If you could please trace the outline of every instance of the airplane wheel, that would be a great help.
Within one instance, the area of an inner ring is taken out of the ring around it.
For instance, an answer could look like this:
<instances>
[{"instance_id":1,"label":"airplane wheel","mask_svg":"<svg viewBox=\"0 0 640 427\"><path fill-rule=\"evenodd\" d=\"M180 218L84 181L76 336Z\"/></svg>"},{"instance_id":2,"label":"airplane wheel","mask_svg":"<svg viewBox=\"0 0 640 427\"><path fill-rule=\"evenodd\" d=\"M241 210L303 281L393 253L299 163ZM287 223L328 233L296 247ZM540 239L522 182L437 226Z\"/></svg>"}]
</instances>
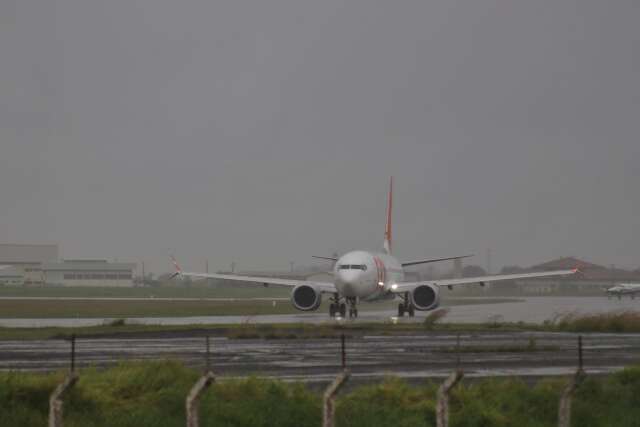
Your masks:
<instances>
[{"instance_id":1,"label":"airplane wheel","mask_svg":"<svg viewBox=\"0 0 640 427\"><path fill-rule=\"evenodd\" d=\"M354 318L357 318L358 316L358 310L354 308Z\"/></svg>"},{"instance_id":2,"label":"airplane wheel","mask_svg":"<svg viewBox=\"0 0 640 427\"><path fill-rule=\"evenodd\" d=\"M415 310L413 305L409 305L408 310L409 315L410 317L414 317L415 315Z\"/></svg>"},{"instance_id":3,"label":"airplane wheel","mask_svg":"<svg viewBox=\"0 0 640 427\"><path fill-rule=\"evenodd\" d=\"M330 308L329 311L330 317L335 317L336 311L336 305L334 304L330 304Z\"/></svg>"},{"instance_id":4,"label":"airplane wheel","mask_svg":"<svg viewBox=\"0 0 640 427\"><path fill-rule=\"evenodd\" d=\"M400 303L398 306L398 317L402 317L404 316L405 308L403 303Z\"/></svg>"},{"instance_id":5,"label":"airplane wheel","mask_svg":"<svg viewBox=\"0 0 640 427\"><path fill-rule=\"evenodd\" d=\"M340 316L344 318L346 314L346 306L343 302L343 304L340 304Z\"/></svg>"}]
</instances>

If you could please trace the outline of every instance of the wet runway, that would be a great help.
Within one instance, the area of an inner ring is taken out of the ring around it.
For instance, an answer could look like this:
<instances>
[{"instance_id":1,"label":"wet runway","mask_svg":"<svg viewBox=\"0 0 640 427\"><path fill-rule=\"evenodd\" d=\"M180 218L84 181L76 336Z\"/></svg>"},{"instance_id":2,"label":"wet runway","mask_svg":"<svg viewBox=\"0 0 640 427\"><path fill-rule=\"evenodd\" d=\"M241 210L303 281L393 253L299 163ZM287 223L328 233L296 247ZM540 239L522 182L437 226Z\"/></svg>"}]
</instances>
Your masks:
<instances>
[{"instance_id":1,"label":"wet runway","mask_svg":"<svg viewBox=\"0 0 640 427\"><path fill-rule=\"evenodd\" d=\"M620 300L604 297L521 297L516 301L491 304L461 305L452 307L443 321L454 323L514 322L541 323L561 313L598 313L625 310L640 311L640 299L624 298ZM326 312L299 313L284 315L236 316L162 317L144 317L128 319L129 323L173 325L204 324L274 323L321 323L333 321ZM65 319L54 318L50 319L0 319L0 326L11 327L42 327L49 326L74 327L100 325L115 320L111 318L69 318ZM396 310L369 311L366 304L362 302L358 322L385 322L396 321ZM422 321L428 313L418 311L413 319L404 318L399 321Z\"/></svg>"},{"instance_id":2,"label":"wet runway","mask_svg":"<svg viewBox=\"0 0 640 427\"><path fill-rule=\"evenodd\" d=\"M460 333L460 352L456 352L458 335L442 332L426 332L418 335L402 336L369 335L346 337L347 365L352 371L355 382L377 381L390 374L414 381L447 376L457 365L458 356L467 377L514 375L529 377L569 374L575 370L577 363L577 335L568 333L486 332ZM230 377L252 375L275 377L286 380L300 380L312 383L324 383L334 377L341 365L340 339L230 339L223 337L211 337L210 365L218 375ZM176 359L195 367L205 367L205 338L184 333L152 338L80 339L76 342L76 366L104 366L127 360ZM54 370L68 368L70 361L69 355L70 343L62 340L36 340L32 341L0 341L0 370ZM593 374L609 372L628 365L640 363L640 334L584 334L584 360L586 371Z\"/></svg>"}]
</instances>

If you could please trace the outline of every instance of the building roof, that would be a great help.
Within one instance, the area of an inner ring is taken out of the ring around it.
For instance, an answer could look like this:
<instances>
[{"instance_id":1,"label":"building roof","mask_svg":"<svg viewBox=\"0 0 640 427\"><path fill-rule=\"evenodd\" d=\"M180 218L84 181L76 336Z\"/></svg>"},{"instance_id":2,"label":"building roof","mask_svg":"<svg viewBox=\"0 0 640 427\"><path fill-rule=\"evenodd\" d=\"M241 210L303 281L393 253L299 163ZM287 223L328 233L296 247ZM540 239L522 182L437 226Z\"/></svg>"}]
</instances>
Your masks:
<instances>
[{"instance_id":1,"label":"building roof","mask_svg":"<svg viewBox=\"0 0 640 427\"><path fill-rule=\"evenodd\" d=\"M23 264L37 264L58 259L58 244L0 244L0 264L20 265Z\"/></svg>"}]
</instances>

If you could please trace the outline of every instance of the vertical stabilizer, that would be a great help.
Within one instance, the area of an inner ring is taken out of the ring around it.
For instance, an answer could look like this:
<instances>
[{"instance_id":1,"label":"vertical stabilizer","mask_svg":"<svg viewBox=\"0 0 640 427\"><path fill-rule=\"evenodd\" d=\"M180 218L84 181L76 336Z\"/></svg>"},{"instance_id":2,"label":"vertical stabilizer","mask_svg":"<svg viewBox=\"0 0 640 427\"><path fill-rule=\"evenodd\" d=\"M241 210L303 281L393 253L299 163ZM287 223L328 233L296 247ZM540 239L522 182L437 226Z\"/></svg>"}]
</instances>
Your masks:
<instances>
[{"instance_id":1,"label":"vertical stabilizer","mask_svg":"<svg viewBox=\"0 0 640 427\"><path fill-rule=\"evenodd\" d=\"M385 228L384 247L386 253L391 255L392 251L392 219L393 197L393 177L390 177L389 191L388 196L386 224Z\"/></svg>"}]
</instances>

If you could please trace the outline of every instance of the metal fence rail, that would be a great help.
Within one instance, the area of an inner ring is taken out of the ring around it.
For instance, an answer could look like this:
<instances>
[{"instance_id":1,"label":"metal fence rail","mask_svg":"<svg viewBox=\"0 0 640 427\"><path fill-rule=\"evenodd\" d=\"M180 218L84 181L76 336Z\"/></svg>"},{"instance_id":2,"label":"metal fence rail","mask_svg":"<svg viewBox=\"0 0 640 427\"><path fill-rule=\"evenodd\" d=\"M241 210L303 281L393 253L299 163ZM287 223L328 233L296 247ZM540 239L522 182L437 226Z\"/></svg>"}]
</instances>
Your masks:
<instances>
[{"instance_id":1,"label":"metal fence rail","mask_svg":"<svg viewBox=\"0 0 640 427\"><path fill-rule=\"evenodd\" d=\"M339 342L339 373L330 383L323 396L323 427L331 427L335 425L335 399L339 391L352 375L352 370L347 368L347 356L352 362L352 368L358 369L358 363L371 351L371 347L361 348L357 345L347 346L347 337L342 333ZM449 401L450 393L463 377L462 366L465 362L465 352L470 348L465 346L464 339L457 335L455 339L455 346L432 346L431 350L437 352L441 356L445 354L447 361L455 363L456 369L451 372L437 391L436 423L438 427L447 427L449 423ZM187 418L186 423L188 427L197 427L199 423L198 406L203 392L217 379L211 370L212 360L215 365L215 354L223 350L223 346L216 346L212 353L210 346L210 339L207 335L203 352L202 339L196 339L201 351L193 353L204 367L204 373L193 386L185 400ZM558 426L563 427L570 427L572 397L586 375L584 369L584 349L582 336L578 336L571 347L565 341L562 347L566 357L572 360L577 369L569 381L560 398L558 414ZM64 397L80 378L76 370L76 337L72 336L69 341L71 351L67 346L69 373L50 395L49 427L62 427ZM332 363L326 365L326 369L335 372L336 353L327 348L325 339L323 348L326 355L332 359ZM526 344L531 353L538 351L536 343L529 337ZM495 341L489 340L486 349L500 351L500 347L490 347L496 345ZM518 345L511 342L510 347L504 347L518 352ZM471 347L475 356L485 350ZM389 346L387 342L382 345L372 347L381 350ZM309 351L309 346L314 344L307 343L302 346L304 351ZM392 363L399 363L396 358ZM572 350L568 352L564 348Z\"/></svg>"}]
</instances>

